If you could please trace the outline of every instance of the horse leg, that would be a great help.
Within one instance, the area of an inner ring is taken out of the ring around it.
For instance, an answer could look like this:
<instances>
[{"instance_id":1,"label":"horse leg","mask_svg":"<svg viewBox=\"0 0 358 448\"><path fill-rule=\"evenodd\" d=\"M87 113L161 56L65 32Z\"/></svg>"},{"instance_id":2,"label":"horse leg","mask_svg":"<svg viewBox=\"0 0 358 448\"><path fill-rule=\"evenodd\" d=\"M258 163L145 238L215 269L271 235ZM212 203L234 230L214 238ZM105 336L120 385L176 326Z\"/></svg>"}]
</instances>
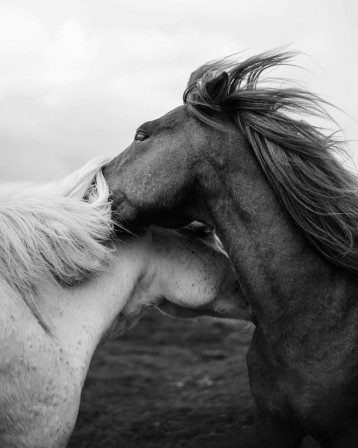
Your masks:
<instances>
[{"instance_id":1,"label":"horse leg","mask_svg":"<svg viewBox=\"0 0 358 448\"><path fill-rule=\"evenodd\" d=\"M255 440L257 448L299 448L303 439L304 435L300 429L296 426L278 416L261 409L257 409L256 411L254 427L255 429Z\"/></svg>"}]
</instances>

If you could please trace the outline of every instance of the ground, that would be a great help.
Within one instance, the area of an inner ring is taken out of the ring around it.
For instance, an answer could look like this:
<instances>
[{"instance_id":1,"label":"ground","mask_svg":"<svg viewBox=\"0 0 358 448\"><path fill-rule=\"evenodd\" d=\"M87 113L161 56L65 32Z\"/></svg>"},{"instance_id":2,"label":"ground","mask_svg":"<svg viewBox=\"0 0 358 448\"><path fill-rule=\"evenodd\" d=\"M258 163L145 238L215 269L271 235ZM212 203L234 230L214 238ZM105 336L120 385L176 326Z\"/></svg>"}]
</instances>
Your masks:
<instances>
[{"instance_id":1,"label":"ground","mask_svg":"<svg viewBox=\"0 0 358 448\"><path fill-rule=\"evenodd\" d=\"M249 331L243 332L218 321L203 319L192 321L171 319L154 310L148 312L136 328L129 334L121 338L107 343L98 349L93 359L83 391L80 410L75 430L69 444L69 448L234 448L252 448L252 428L254 409L249 387L245 358L251 336ZM305 448L316 448L316 444L306 440Z\"/></svg>"}]
</instances>

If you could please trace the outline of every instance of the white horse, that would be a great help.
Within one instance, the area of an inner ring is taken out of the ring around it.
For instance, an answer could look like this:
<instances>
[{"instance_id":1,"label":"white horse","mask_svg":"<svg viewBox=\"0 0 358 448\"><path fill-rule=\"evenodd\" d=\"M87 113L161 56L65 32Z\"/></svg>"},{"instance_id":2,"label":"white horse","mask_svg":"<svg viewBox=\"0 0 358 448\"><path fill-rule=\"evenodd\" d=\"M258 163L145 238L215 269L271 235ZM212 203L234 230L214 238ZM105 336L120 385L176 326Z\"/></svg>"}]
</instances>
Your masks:
<instances>
[{"instance_id":1,"label":"white horse","mask_svg":"<svg viewBox=\"0 0 358 448\"><path fill-rule=\"evenodd\" d=\"M73 429L78 411L81 392L93 353L100 342L123 332L138 321L143 308L154 304L171 314L188 317L197 309L195 313L249 320L249 308L241 296L231 263L213 235L198 235L194 227L179 231L164 231L154 227L148 228L140 236L124 235L121 241L113 239L113 227L108 189L101 172L104 160L92 163L60 182L43 186L7 185L0 190L0 447L9 448L65 447Z\"/></svg>"}]
</instances>

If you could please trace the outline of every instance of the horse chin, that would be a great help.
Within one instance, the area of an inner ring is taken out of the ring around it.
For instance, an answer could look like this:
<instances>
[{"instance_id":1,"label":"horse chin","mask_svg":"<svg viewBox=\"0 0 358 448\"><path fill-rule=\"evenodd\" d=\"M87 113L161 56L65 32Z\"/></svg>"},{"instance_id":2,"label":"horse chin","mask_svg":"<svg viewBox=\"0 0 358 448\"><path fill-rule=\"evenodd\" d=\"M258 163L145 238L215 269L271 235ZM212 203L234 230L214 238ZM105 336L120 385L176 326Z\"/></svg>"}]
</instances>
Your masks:
<instances>
[{"instance_id":1,"label":"horse chin","mask_svg":"<svg viewBox=\"0 0 358 448\"><path fill-rule=\"evenodd\" d=\"M160 304L156 305L156 309L157 309L162 313L168 316L181 319L188 319L195 318L203 316L220 317L219 315L207 309L202 308L200 309L196 309L185 307L180 306L168 301L168 300L164 299Z\"/></svg>"},{"instance_id":2,"label":"horse chin","mask_svg":"<svg viewBox=\"0 0 358 448\"><path fill-rule=\"evenodd\" d=\"M158 216L154 217L150 217L150 220L155 223L155 225L166 228L175 229L184 227L188 225L196 219L186 215L182 215L174 213L163 213Z\"/></svg>"},{"instance_id":3,"label":"horse chin","mask_svg":"<svg viewBox=\"0 0 358 448\"><path fill-rule=\"evenodd\" d=\"M120 227L129 228L133 227L133 223L136 223L138 219L138 213L135 207L125 201L113 200L112 205L112 211L113 219Z\"/></svg>"},{"instance_id":4,"label":"horse chin","mask_svg":"<svg viewBox=\"0 0 358 448\"><path fill-rule=\"evenodd\" d=\"M185 227L194 223L200 223L202 227L212 228L214 227L213 223L207 213L200 210L200 208L189 207L183 206L184 207L179 207L174 210L164 212L154 215L148 215L147 218L149 223L153 223L161 227L170 228L178 228Z\"/></svg>"}]
</instances>

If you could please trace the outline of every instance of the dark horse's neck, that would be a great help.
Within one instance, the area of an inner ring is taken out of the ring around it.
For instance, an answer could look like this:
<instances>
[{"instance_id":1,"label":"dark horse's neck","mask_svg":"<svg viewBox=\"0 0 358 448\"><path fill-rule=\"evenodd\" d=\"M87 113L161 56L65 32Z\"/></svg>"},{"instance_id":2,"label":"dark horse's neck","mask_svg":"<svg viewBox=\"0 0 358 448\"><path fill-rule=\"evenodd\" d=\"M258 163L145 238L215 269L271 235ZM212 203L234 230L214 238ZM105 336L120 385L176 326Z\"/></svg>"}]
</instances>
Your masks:
<instances>
[{"instance_id":1,"label":"dark horse's neck","mask_svg":"<svg viewBox=\"0 0 358 448\"><path fill-rule=\"evenodd\" d=\"M248 297L256 320L267 333L273 333L273 326L286 320L297 321L297 327L308 327L303 319L311 319L313 315L319 316L326 312L334 320L337 307L346 301L351 302L356 306L355 289L347 279L353 277L324 259L308 242L302 232L293 222L276 197L246 141L238 133L222 132L213 129L211 138L206 145L198 177L198 192L200 189L203 209L208 211L206 217L216 228L217 232L232 260L239 276L244 294ZM303 311L309 308L309 316Z\"/></svg>"},{"instance_id":2,"label":"dark horse's neck","mask_svg":"<svg viewBox=\"0 0 358 448\"><path fill-rule=\"evenodd\" d=\"M308 242L302 232L292 221L285 209L281 206L248 145L239 137L231 133L211 138L205 148L206 157L202 159L200 172L197 176L197 191L201 191L202 210L207 210L206 219L213 224L236 269L243 293L249 302L253 314L252 319L256 327L247 355L247 361L251 388L258 410L256 422L259 427L261 412L263 422L267 421L268 409L280 416L272 425L275 441L261 446L294 447L283 437L283 443L276 443L277 428L286 428L289 440L293 433L290 425L281 427L282 419L292 414L291 422L297 423L304 433L315 434L316 426L333 421L339 427L345 425L355 427L356 401L344 401L350 392L356 397L357 359L358 284L354 276L324 259ZM334 408L345 405L346 412L337 417ZM320 402L327 403L324 412L319 407ZM263 434L268 434L265 422Z\"/></svg>"}]
</instances>

